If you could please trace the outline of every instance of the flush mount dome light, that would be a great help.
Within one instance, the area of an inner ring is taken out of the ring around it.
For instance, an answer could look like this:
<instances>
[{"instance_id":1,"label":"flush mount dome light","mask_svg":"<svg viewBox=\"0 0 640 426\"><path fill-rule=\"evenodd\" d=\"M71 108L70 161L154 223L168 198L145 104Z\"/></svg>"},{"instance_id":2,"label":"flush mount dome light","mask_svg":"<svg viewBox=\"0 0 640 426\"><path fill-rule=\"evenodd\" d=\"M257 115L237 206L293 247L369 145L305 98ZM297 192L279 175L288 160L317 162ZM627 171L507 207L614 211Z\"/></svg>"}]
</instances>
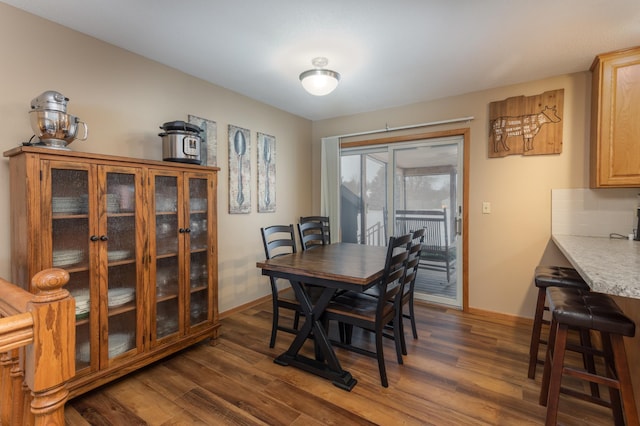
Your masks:
<instances>
[{"instance_id":1,"label":"flush mount dome light","mask_svg":"<svg viewBox=\"0 0 640 426\"><path fill-rule=\"evenodd\" d=\"M327 58L321 57L317 57L312 60L312 63L315 69L305 71L298 76L302 85L306 91L315 96L323 96L332 92L337 86L340 79L340 74L332 70L324 69L328 62Z\"/></svg>"}]
</instances>

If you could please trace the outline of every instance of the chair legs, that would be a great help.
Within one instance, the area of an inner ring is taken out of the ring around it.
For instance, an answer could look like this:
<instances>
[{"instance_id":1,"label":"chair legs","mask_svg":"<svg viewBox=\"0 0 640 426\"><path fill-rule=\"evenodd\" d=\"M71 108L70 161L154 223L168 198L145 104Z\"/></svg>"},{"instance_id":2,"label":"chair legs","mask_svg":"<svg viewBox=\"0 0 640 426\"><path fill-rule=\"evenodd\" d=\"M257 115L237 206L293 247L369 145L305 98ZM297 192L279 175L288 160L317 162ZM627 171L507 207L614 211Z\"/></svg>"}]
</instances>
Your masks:
<instances>
[{"instance_id":1,"label":"chair legs","mask_svg":"<svg viewBox=\"0 0 640 426\"><path fill-rule=\"evenodd\" d=\"M275 346L276 337L278 329L279 313L278 304L275 296L272 300L272 328L270 341L269 346L271 349Z\"/></svg>"},{"instance_id":2,"label":"chair legs","mask_svg":"<svg viewBox=\"0 0 640 426\"><path fill-rule=\"evenodd\" d=\"M409 313L413 336L414 339L418 339L417 329L416 324L415 317L414 304L414 300L413 295L412 293L410 298L409 305Z\"/></svg>"},{"instance_id":3,"label":"chair legs","mask_svg":"<svg viewBox=\"0 0 640 426\"><path fill-rule=\"evenodd\" d=\"M376 333L376 354L382 386L386 388L388 386L388 382L386 374L386 369L384 361L383 348L383 343L382 339L383 339L382 333Z\"/></svg>"},{"instance_id":4,"label":"chair legs","mask_svg":"<svg viewBox=\"0 0 640 426\"><path fill-rule=\"evenodd\" d=\"M292 328L287 327L279 325L279 308L278 301L274 299L272 306L272 328L269 346L270 348L274 348L278 330L285 331L289 333L295 333L299 328L300 312L296 310L294 314L293 324Z\"/></svg>"}]
</instances>

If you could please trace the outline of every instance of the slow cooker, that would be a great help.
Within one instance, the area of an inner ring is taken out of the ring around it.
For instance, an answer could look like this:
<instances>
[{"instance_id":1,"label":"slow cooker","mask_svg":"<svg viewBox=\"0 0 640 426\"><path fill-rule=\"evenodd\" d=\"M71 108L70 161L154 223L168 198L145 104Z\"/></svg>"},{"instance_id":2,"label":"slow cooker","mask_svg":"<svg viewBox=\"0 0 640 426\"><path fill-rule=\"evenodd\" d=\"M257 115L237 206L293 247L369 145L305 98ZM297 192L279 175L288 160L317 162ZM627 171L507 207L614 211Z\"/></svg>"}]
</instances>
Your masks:
<instances>
[{"instance_id":1,"label":"slow cooker","mask_svg":"<svg viewBox=\"0 0 640 426\"><path fill-rule=\"evenodd\" d=\"M182 121L165 122L160 128L165 132L158 134L162 138L163 146L163 160L184 163L201 164L201 137L202 129L196 125Z\"/></svg>"}]
</instances>

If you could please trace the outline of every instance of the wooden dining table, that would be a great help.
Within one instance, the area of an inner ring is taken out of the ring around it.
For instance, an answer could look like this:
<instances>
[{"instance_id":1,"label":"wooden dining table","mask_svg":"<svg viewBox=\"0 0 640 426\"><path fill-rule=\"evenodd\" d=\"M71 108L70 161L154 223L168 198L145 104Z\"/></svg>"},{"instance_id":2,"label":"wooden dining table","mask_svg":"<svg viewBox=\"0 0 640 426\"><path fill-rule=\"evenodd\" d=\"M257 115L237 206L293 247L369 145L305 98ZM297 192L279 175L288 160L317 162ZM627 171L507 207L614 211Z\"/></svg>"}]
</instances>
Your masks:
<instances>
[{"instance_id":1,"label":"wooden dining table","mask_svg":"<svg viewBox=\"0 0 640 426\"><path fill-rule=\"evenodd\" d=\"M362 292L378 283L383 275L387 247L372 246L349 243L335 243L316 247L312 249L258 262L256 266L262 269L263 275L289 280L301 307L301 315L305 320L287 351L276 358L274 362L280 365L293 366L331 380L337 387L350 391L358 381L342 368L321 321L322 315L337 290L345 290ZM303 345L310 336L314 343L315 355L312 359L299 353ZM308 291L308 285L321 286L323 289L319 298L312 300Z\"/></svg>"}]
</instances>

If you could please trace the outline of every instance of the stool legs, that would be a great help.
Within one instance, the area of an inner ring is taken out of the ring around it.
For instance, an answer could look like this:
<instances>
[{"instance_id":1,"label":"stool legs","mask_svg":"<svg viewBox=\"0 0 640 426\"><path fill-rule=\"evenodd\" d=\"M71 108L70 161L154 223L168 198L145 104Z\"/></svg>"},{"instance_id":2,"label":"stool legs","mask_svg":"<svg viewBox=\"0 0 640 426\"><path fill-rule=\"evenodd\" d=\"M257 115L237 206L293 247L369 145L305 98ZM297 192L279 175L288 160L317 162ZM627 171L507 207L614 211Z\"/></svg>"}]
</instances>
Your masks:
<instances>
[{"instance_id":1,"label":"stool legs","mask_svg":"<svg viewBox=\"0 0 640 426\"><path fill-rule=\"evenodd\" d=\"M568 332L568 327L564 326L559 326L554 320L550 331L549 342L544 367L539 401L540 405L547 407L546 425L555 425L557 420L557 415L562 374L566 344L566 339Z\"/></svg>"},{"instance_id":2,"label":"stool legs","mask_svg":"<svg viewBox=\"0 0 640 426\"><path fill-rule=\"evenodd\" d=\"M601 332L607 373L607 377L597 375L592 372L581 371L571 368L565 368L564 363L565 352L567 348L567 339L569 328L566 324L560 324L553 320L552 322L544 369L539 403L547 407L546 426L556 425L561 388L562 376L566 373L572 376L594 383L599 383L609 387L610 403L594 396L590 398L575 391L566 391L566 393L612 408L615 425L625 425L625 417L627 425L634 426L640 425L636 408L631 379L622 335Z\"/></svg>"},{"instance_id":3,"label":"stool legs","mask_svg":"<svg viewBox=\"0 0 640 426\"><path fill-rule=\"evenodd\" d=\"M538 354L542 327L546 296L546 292L544 288L539 288L534 318L533 329L532 329L530 346L529 357L528 377L531 379L535 379L536 368L538 361Z\"/></svg>"},{"instance_id":4,"label":"stool legs","mask_svg":"<svg viewBox=\"0 0 640 426\"><path fill-rule=\"evenodd\" d=\"M613 352L612 357L615 369L614 373L620 383L620 388L618 393L622 398L622 406L624 409L624 413L627 420L627 424L636 426L640 425L632 387L630 371L628 367L626 353L622 336L614 334L605 338L605 333L603 333L603 339Z\"/></svg>"}]
</instances>

